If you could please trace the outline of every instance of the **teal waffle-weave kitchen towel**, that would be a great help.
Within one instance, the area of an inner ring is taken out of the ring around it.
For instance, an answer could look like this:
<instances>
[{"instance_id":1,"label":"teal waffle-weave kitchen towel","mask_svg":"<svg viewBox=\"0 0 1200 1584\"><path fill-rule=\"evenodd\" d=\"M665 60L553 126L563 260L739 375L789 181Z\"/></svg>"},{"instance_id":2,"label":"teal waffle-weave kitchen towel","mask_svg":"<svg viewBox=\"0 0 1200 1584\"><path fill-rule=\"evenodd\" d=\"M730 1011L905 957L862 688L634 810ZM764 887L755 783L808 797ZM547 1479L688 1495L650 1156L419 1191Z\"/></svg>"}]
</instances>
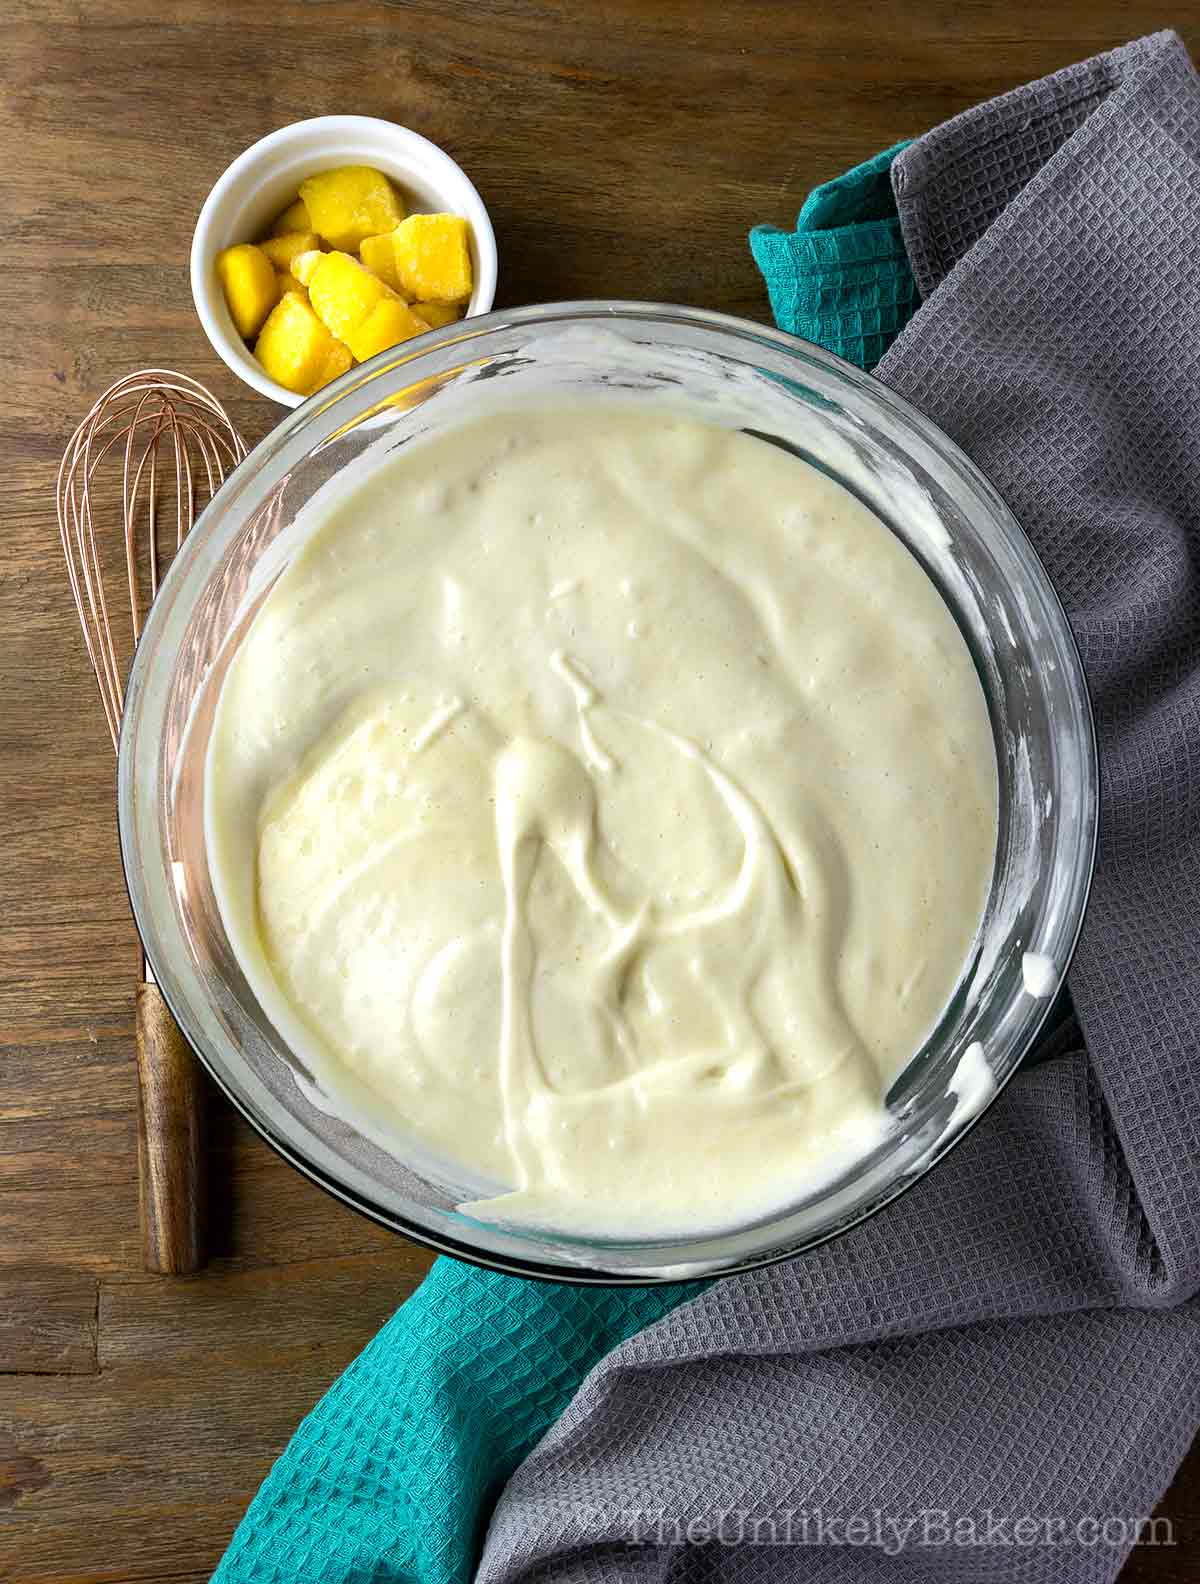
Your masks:
<instances>
[{"instance_id":1,"label":"teal waffle-weave kitchen towel","mask_svg":"<svg viewBox=\"0 0 1200 1584\"><path fill-rule=\"evenodd\" d=\"M875 366L919 306L917 290L904 245L889 173L896 156L908 145L902 142L814 190L803 205L793 232L762 224L750 233L750 248L765 279L775 321L780 327L824 347L865 370Z\"/></svg>"},{"instance_id":2,"label":"teal waffle-weave kitchen towel","mask_svg":"<svg viewBox=\"0 0 1200 1584\"><path fill-rule=\"evenodd\" d=\"M304 1420L249 1509L214 1577L214 1584L464 1584L471 1574L493 1503L508 1477L560 1415L593 1365L625 1339L696 1295L704 1286L596 1289L529 1281L476 1269L442 1257L424 1282ZM803 206L795 233L758 226L750 243L767 285L777 323L866 368L879 358L916 308L917 296L903 247L888 175L896 148L817 189Z\"/></svg>"},{"instance_id":3,"label":"teal waffle-weave kitchen towel","mask_svg":"<svg viewBox=\"0 0 1200 1584\"><path fill-rule=\"evenodd\" d=\"M616 1345L700 1291L704 1283L679 1287L587 1288L525 1280L439 1258L418 1291L404 1304L305 1419L257 1494L214 1576L214 1584L459 1584L470 1577L492 1505L509 1475L561 1413L592 1366Z\"/></svg>"}]
</instances>

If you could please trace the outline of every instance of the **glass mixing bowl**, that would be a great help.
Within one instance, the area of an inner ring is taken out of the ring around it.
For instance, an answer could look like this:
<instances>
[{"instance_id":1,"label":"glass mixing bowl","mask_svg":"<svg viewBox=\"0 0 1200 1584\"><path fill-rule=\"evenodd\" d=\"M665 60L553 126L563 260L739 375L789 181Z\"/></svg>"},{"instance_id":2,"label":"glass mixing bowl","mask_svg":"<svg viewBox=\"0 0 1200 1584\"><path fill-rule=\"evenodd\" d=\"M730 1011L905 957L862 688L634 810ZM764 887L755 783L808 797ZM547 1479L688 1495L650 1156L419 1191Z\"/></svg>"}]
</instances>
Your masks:
<instances>
[{"instance_id":1,"label":"glass mixing bowl","mask_svg":"<svg viewBox=\"0 0 1200 1584\"><path fill-rule=\"evenodd\" d=\"M936 427L883 386L823 350L774 330L714 314L657 305L595 302L540 306L480 317L399 347L343 377L282 422L232 475L185 541L153 606L130 676L120 749L118 791L121 843L134 912L150 963L181 1028L221 1087L271 1144L307 1175L376 1221L451 1254L522 1274L604 1283L686 1279L753 1267L807 1250L874 1213L935 1165L1014 1072L1052 1005L1025 989L1023 954L1042 953L1062 978L1081 928L1094 854L1097 778L1092 720L1080 662L1063 610L1029 541L987 480ZM236 962L220 918L206 865L202 773L217 690L254 611L294 548L296 518L317 495L361 478L405 440L511 404L605 397L745 428L823 468L870 505L920 560L953 611L974 657L990 711L1000 777L999 836L993 883L977 946L938 1025L888 1092L892 1128L871 1153L820 1187L798 1184L794 1199L771 1216L718 1233L663 1239L590 1239L492 1224L458 1213L453 1185L374 1142L337 1113L264 1014Z\"/></svg>"}]
</instances>

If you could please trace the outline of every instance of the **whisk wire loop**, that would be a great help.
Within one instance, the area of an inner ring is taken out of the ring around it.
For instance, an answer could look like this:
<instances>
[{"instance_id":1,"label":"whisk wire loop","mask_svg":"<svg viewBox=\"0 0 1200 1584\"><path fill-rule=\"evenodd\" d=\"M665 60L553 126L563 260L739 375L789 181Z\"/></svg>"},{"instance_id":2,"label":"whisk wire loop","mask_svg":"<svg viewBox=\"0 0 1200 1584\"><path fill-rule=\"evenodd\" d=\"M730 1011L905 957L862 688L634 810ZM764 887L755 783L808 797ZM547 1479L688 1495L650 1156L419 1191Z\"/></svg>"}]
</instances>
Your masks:
<instances>
[{"instance_id":1,"label":"whisk wire loop","mask_svg":"<svg viewBox=\"0 0 1200 1584\"><path fill-rule=\"evenodd\" d=\"M228 473L247 455L247 448L222 404L207 388L185 375L149 367L117 381L98 397L68 442L57 477L56 500L58 523L70 586L114 748L117 744L124 698L124 676L105 579L103 542L112 525L97 501L104 461L115 451L121 463L120 518L132 646L139 640L145 609L158 592L162 562L159 544L160 516L174 491L174 551L179 548L201 505L214 495ZM148 587L143 601L140 566L148 563Z\"/></svg>"}]
</instances>

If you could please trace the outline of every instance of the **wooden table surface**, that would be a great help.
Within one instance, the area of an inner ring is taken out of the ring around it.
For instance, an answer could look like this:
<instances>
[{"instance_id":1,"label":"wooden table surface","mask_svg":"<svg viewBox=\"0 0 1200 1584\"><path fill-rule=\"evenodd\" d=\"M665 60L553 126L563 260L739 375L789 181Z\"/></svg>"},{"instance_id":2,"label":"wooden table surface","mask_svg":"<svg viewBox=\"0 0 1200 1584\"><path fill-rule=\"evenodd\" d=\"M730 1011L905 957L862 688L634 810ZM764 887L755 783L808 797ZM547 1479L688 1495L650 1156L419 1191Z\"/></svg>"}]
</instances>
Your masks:
<instances>
[{"instance_id":1,"label":"wooden table surface","mask_svg":"<svg viewBox=\"0 0 1200 1584\"><path fill-rule=\"evenodd\" d=\"M112 757L61 569L52 504L54 474L66 438L95 395L121 373L154 362L210 381L253 442L280 414L232 378L209 350L191 306L186 261L195 215L210 186L233 156L266 132L301 117L345 111L393 118L440 142L463 163L490 205L501 251L500 305L589 296L657 297L767 319L767 301L744 241L753 222L789 223L809 188L874 151L998 92L1154 28L1175 24L1200 49L1200 0L1158 6L1082 0L1018 7L1009 0L776 0L445 0L411 3L179 0L0 0L0 306L7 336L0 415L0 1206L0 1579L119 1583L206 1580L250 1497L299 1419L426 1271L430 1256L356 1217L282 1164L222 1102L214 1105L215 1259L200 1277L173 1281L141 1272L136 1217L132 1006L136 953L114 832ZM1162 1584L1200 1576L1200 1457L1194 1453L1165 1500L1178 1544L1135 1552L1125 1578Z\"/></svg>"}]
</instances>

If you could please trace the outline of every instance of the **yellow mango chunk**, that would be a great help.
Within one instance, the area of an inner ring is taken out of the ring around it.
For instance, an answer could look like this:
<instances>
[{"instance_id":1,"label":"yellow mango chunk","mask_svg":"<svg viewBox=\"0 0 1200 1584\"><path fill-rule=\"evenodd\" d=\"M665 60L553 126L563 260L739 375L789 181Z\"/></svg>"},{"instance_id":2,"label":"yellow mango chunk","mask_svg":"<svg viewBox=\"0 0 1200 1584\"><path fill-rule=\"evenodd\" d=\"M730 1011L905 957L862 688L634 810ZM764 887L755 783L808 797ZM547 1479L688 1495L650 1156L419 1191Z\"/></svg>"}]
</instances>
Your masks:
<instances>
[{"instance_id":1,"label":"yellow mango chunk","mask_svg":"<svg viewBox=\"0 0 1200 1584\"><path fill-rule=\"evenodd\" d=\"M270 260L258 246L246 243L226 248L217 255L216 268L232 318L240 336L248 339L258 331L278 300L278 287L274 268Z\"/></svg>"},{"instance_id":2,"label":"yellow mango chunk","mask_svg":"<svg viewBox=\"0 0 1200 1584\"><path fill-rule=\"evenodd\" d=\"M278 216L272 227L271 236L276 237L299 232L310 232L313 228L307 209L302 199L297 199Z\"/></svg>"},{"instance_id":3,"label":"yellow mango chunk","mask_svg":"<svg viewBox=\"0 0 1200 1584\"><path fill-rule=\"evenodd\" d=\"M389 232L383 235L365 238L360 245L359 254L362 264L387 285L399 294L403 293L396 267L393 233Z\"/></svg>"},{"instance_id":4,"label":"yellow mango chunk","mask_svg":"<svg viewBox=\"0 0 1200 1584\"><path fill-rule=\"evenodd\" d=\"M290 265L290 272L302 285L307 286L311 283L311 279L324 255L318 248L310 251L298 254L292 258Z\"/></svg>"},{"instance_id":5,"label":"yellow mango chunk","mask_svg":"<svg viewBox=\"0 0 1200 1584\"><path fill-rule=\"evenodd\" d=\"M426 322L413 313L403 299L393 294L379 302L360 326L348 334L347 342L356 359L363 361L374 355L403 341L427 332Z\"/></svg>"},{"instance_id":6,"label":"yellow mango chunk","mask_svg":"<svg viewBox=\"0 0 1200 1584\"><path fill-rule=\"evenodd\" d=\"M355 359L349 348L331 337L329 345L323 355L317 380L313 387L313 391L319 390L354 366Z\"/></svg>"},{"instance_id":7,"label":"yellow mango chunk","mask_svg":"<svg viewBox=\"0 0 1200 1584\"><path fill-rule=\"evenodd\" d=\"M359 361L414 335L424 333L425 323L414 315L402 299L354 258L343 252L333 252L322 256L309 282L310 301L314 310L333 335L348 346Z\"/></svg>"},{"instance_id":8,"label":"yellow mango chunk","mask_svg":"<svg viewBox=\"0 0 1200 1584\"><path fill-rule=\"evenodd\" d=\"M412 304L412 310L432 328L440 328L456 321L462 317L463 310L461 305L427 301L419 301Z\"/></svg>"},{"instance_id":9,"label":"yellow mango chunk","mask_svg":"<svg viewBox=\"0 0 1200 1584\"><path fill-rule=\"evenodd\" d=\"M306 289L303 284L287 271L276 271L280 298L287 293L291 292L299 295L307 302L308 298Z\"/></svg>"},{"instance_id":10,"label":"yellow mango chunk","mask_svg":"<svg viewBox=\"0 0 1200 1584\"><path fill-rule=\"evenodd\" d=\"M473 275L468 241L469 233L468 222L460 216L449 214L413 214L403 221L394 232L396 267L404 292L413 300L451 303L468 300L473 288Z\"/></svg>"},{"instance_id":11,"label":"yellow mango chunk","mask_svg":"<svg viewBox=\"0 0 1200 1584\"><path fill-rule=\"evenodd\" d=\"M395 296L386 285L345 252L337 251L322 255L308 283L312 307L333 335L350 345L350 333L363 324L374 307L387 296Z\"/></svg>"},{"instance_id":12,"label":"yellow mango chunk","mask_svg":"<svg viewBox=\"0 0 1200 1584\"><path fill-rule=\"evenodd\" d=\"M383 172L365 166L347 166L317 174L300 184L300 196L310 216L311 229L337 250L356 251L364 239L394 229L404 218L406 212L398 195Z\"/></svg>"},{"instance_id":13,"label":"yellow mango chunk","mask_svg":"<svg viewBox=\"0 0 1200 1584\"><path fill-rule=\"evenodd\" d=\"M319 248L319 239L315 232L309 231L283 234L266 240L258 244L277 270L289 270L293 259L299 254Z\"/></svg>"},{"instance_id":14,"label":"yellow mango chunk","mask_svg":"<svg viewBox=\"0 0 1200 1584\"><path fill-rule=\"evenodd\" d=\"M270 377L289 390L302 395L309 395L352 366L353 358L348 348L339 344L303 298L289 291L282 297L265 322L254 348L255 354Z\"/></svg>"}]
</instances>

